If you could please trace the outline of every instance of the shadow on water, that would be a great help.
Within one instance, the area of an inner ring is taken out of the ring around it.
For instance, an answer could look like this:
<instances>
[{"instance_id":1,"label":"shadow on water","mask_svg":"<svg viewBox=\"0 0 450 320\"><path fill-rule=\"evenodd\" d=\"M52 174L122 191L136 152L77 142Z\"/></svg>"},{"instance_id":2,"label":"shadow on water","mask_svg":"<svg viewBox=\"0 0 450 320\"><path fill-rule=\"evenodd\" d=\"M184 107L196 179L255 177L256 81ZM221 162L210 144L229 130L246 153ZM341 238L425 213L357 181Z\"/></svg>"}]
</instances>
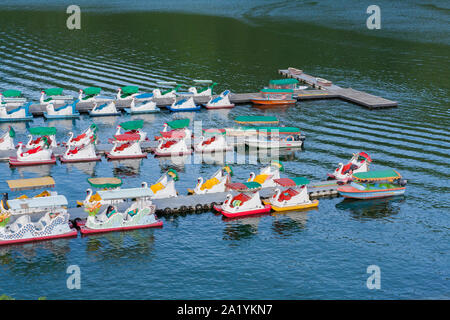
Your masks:
<instances>
[{"instance_id":1,"label":"shadow on water","mask_svg":"<svg viewBox=\"0 0 450 320\"><path fill-rule=\"evenodd\" d=\"M113 173L115 176L124 177L135 176L139 175L142 159L127 159L123 160L112 160L113 166L114 166Z\"/></svg>"},{"instance_id":2,"label":"shadow on water","mask_svg":"<svg viewBox=\"0 0 450 320\"><path fill-rule=\"evenodd\" d=\"M390 217L399 213L400 212L400 208L399 204L403 203L405 200L405 196L399 196L395 197L366 200L350 199L345 199L339 203L335 205L338 210L343 210L350 211L353 218L357 220L380 219Z\"/></svg>"},{"instance_id":3,"label":"shadow on water","mask_svg":"<svg viewBox=\"0 0 450 320\"><path fill-rule=\"evenodd\" d=\"M223 219L226 223L223 233L223 240L237 240L250 239L254 237L258 232L258 225L262 215L256 215L252 217L234 218L232 219L223 217Z\"/></svg>"}]
</instances>

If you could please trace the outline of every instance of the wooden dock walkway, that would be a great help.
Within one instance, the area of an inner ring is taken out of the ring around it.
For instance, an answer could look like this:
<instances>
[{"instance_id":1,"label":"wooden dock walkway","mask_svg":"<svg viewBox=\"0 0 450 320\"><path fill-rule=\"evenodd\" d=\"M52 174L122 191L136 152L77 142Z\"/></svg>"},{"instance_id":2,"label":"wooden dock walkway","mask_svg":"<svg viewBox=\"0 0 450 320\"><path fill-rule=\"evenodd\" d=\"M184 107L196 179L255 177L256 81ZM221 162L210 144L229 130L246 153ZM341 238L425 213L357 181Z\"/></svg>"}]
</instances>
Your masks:
<instances>
[{"instance_id":1,"label":"wooden dock walkway","mask_svg":"<svg viewBox=\"0 0 450 320\"><path fill-rule=\"evenodd\" d=\"M238 193L234 191L226 192L198 195L181 195L177 197L162 199L155 199L151 201L156 205L156 213L161 216L169 216L174 214L193 213L198 213L212 210L213 205L222 203L225 199L228 193L235 195ZM311 182L308 186L308 191L311 198L329 197L338 196L336 181L322 181L320 182ZM82 207L68 208L72 220L78 218L82 219L87 217L88 215ZM273 195L275 191L275 188L265 188L260 191L260 195L262 199L266 199ZM129 204L125 203L117 204L118 210L125 210Z\"/></svg>"}]
</instances>

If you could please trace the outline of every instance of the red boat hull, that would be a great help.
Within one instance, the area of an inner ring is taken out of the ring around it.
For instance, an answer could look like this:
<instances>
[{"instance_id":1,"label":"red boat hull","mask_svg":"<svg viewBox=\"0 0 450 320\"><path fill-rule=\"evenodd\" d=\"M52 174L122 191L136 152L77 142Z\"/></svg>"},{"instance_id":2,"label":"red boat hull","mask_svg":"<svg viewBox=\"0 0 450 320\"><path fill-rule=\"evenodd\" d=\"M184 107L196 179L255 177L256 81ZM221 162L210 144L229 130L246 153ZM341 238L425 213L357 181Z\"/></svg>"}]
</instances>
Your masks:
<instances>
[{"instance_id":1,"label":"red boat hull","mask_svg":"<svg viewBox=\"0 0 450 320\"><path fill-rule=\"evenodd\" d=\"M144 153L140 155L120 156L114 156L109 153L105 153L107 158L111 160L131 159L145 158L147 157L147 153Z\"/></svg>"},{"instance_id":2,"label":"red boat hull","mask_svg":"<svg viewBox=\"0 0 450 320\"><path fill-rule=\"evenodd\" d=\"M99 161L101 160L101 156L99 156L95 158L90 158L72 159L66 159L62 157L64 156L60 156L59 160L63 163L68 163L85 162L90 162Z\"/></svg>"},{"instance_id":3,"label":"red boat hull","mask_svg":"<svg viewBox=\"0 0 450 320\"><path fill-rule=\"evenodd\" d=\"M4 245L21 243L34 242L63 238L76 237L78 233L76 229L71 229L73 230L69 232L64 234L59 235L49 236L34 238L23 239L9 240L0 241L0 245Z\"/></svg>"},{"instance_id":4,"label":"red boat hull","mask_svg":"<svg viewBox=\"0 0 450 320\"><path fill-rule=\"evenodd\" d=\"M41 161L28 161L30 162L19 161L18 162L17 157L10 157L9 160L9 164L12 166L28 166L37 165L50 164L54 164L56 163L56 159L54 155L51 156L53 157L49 160Z\"/></svg>"},{"instance_id":5,"label":"red boat hull","mask_svg":"<svg viewBox=\"0 0 450 320\"><path fill-rule=\"evenodd\" d=\"M91 229L85 226L85 225L80 226L79 225L81 234L85 235L86 234L94 234L111 232L118 231L123 231L139 229L150 228L154 227L155 228L159 228L163 226L163 222L161 221L157 221L156 223L145 225L136 226L124 227L115 228L101 229Z\"/></svg>"},{"instance_id":6,"label":"red boat hull","mask_svg":"<svg viewBox=\"0 0 450 320\"><path fill-rule=\"evenodd\" d=\"M214 206L215 211L216 210L228 218L233 218L247 216L260 214L269 213L271 210L271 206L269 205L265 205L264 208L260 209L250 210L237 213L230 213L224 210L218 206Z\"/></svg>"},{"instance_id":7,"label":"red boat hull","mask_svg":"<svg viewBox=\"0 0 450 320\"><path fill-rule=\"evenodd\" d=\"M162 153L154 151L154 155L160 157L180 156L192 154L192 150L188 150L190 151L170 153Z\"/></svg>"},{"instance_id":8,"label":"red boat hull","mask_svg":"<svg viewBox=\"0 0 450 320\"><path fill-rule=\"evenodd\" d=\"M293 99L281 100L274 100L260 99L262 100L257 99L253 99L250 101L254 104L267 105L282 105L291 104L295 104L297 101Z\"/></svg>"}]
</instances>

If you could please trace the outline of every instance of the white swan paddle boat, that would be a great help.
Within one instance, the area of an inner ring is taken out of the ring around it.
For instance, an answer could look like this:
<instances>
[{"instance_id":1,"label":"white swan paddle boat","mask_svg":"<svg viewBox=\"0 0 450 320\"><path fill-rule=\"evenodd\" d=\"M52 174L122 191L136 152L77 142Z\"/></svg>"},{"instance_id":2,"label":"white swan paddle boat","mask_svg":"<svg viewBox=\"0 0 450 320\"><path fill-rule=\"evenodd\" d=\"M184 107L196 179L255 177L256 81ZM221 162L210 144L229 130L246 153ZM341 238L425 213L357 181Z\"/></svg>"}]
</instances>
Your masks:
<instances>
[{"instance_id":1,"label":"white swan paddle boat","mask_svg":"<svg viewBox=\"0 0 450 320\"><path fill-rule=\"evenodd\" d=\"M133 97L129 108L124 108L125 112L129 114L143 114L160 112L162 110L156 106L156 102L152 101L151 98L153 98L153 93L147 93L149 94L144 94ZM142 101L137 102L136 99L141 99L144 97L149 97L149 99Z\"/></svg>"},{"instance_id":2,"label":"white swan paddle boat","mask_svg":"<svg viewBox=\"0 0 450 320\"><path fill-rule=\"evenodd\" d=\"M155 98L176 98L178 89L182 86L177 84L176 82L167 82L161 81L157 83L160 85L176 86L174 87L169 89L163 90L159 89L155 89L152 91L154 99Z\"/></svg>"},{"instance_id":3,"label":"white swan paddle boat","mask_svg":"<svg viewBox=\"0 0 450 320\"><path fill-rule=\"evenodd\" d=\"M124 122L118 125L116 129L117 129L115 135L130 134L138 134L140 137L140 141L142 142L146 140L147 140L147 134L146 132L141 130L144 124L144 120L133 120L135 121L130 121ZM124 131L126 132L122 133L122 129L126 130Z\"/></svg>"},{"instance_id":4,"label":"white swan paddle boat","mask_svg":"<svg viewBox=\"0 0 450 320\"><path fill-rule=\"evenodd\" d=\"M166 108L173 112L183 112L196 111L200 111L201 109L201 105L196 105L192 96L188 98L183 98L177 101L174 97L174 102L169 106Z\"/></svg>"},{"instance_id":5,"label":"white swan paddle boat","mask_svg":"<svg viewBox=\"0 0 450 320\"><path fill-rule=\"evenodd\" d=\"M99 196L106 201L115 202L123 202L126 200L135 199L130 205L122 204L109 204L103 211L97 210L90 212L88 218L84 221L77 220L76 223L83 235L88 234L138 229L154 227L162 227L163 222L157 218L155 212L156 206L152 204L150 199L153 193L149 188L140 188L118 189L113 190L99 191ZM125 209L120 211L119 206Z\"/></svg>"},{"instance_id":6,"label":"white swan paddle boat","mask_svg":"<svg viewBox=\"0 0 450 320\"><path fill-rule=\"evenodd\" d=\"M156 156L180 156L189 154L193 153L191 147L187 145L186 141L190 142L192 133L188 128L190 120L188 119L179 119L164 124L164 130L160 132L162 136L156 137L159 142L158 146L153 151ZM173 130L166 131L169 126Z\"/></svg>"},{"instance_id":7,"label":"white swan paddle boat","mask_svg":"<svg viewBox=\"0 0 450 320\"><path fill-rule=\"evenodd\" d=\"M78 99L80 103L90 102L94 102L100 100L107 99L111 99L107 97L100 97L101 88L97 87L87 87L89 88L81 89L79 90L79 94Z\"/></svg>"},{"instance_id":8,"label":"white swan paddle boat","mask_svg":"<svg viewBox=\"0 0 450 320\"><path fill-rule=\"evenodd\" d=\"M297 210L309 208L316 207L318 206L319 202L318 200L310 200L306 185L309 184L309 180L305 178L299 177L294 178L285 178L275 179L274 182L278 185L284 188L284 190L277 188L273 196L268 201L264 201L265 204L270 204L272 209L275 211L282 211Z\"/></svg>"},{"instance_id":9,"label":"white swan paddle boat","mask_svg":"<svg viewBox=\"0 0 450 320\"><path fill-rule=\"evenodd\" d=\"M231 103L230 100L230 94L231 94L230 90L224 90L220 95L216 97L212 97L205 105L205 108L210 109L223 109L234 108L235 104Z\"/></svg>"},{"instance_id":10,"label":"white swan paddle boat","mask_svg":"<svg viewBox=\"0 0 450 320\"><path fill-rule=\"evenodd\" d=\"M74 136L73 132L69 132L69 138L66 143L65 142L66 147L78 147L84 145L91 142L93 140L96 145L98 142L97 132L98 128L96 124L91 124L86 130L79 135L75 137Z\"/></svg>"},{"instance_id":11,"label":"white swan paddle boat","mask_svg":"<svg viewBox=\"0 0 450 320\"><path fill-rule=\"evenodd\" d=\"M46 143L49 143L50 148L56 148L58 144L57 145L56 136L56 132L57 132L55 127L33 127L29 128L30 135L28 135L29 140L25 146L28 149L36 148L38 146L42 146ZM37 136L37 138L33 140L33 136ZM44 141L43 137L46 137L46 141Z\"/></svg>"},{"instance_id":12,"label":"white swan paddle boat","mask_svg":"<svg viewBox=\"0 0 450 320\"><path fill-rule=\"evenodd\" d=\"M74 102L66 103L61 106L57 107L53 102L45 105L47 111L43 113L44 118L49 119L69 119L78 118L80 115L78 111L76 110L76 106L79 101L80 100L75 100Z\"/></svg>"},{"instance_id":13,"label":"white swan paddle boat","mask_svg":"<svg viewBox=\"0 0 450 320\"><path fill-rule=\"evenodd\" d=\"M15 90L8 90L0 93L0 122L30 121L34 119L30 112L29 108L32 102L26 102L26 99L21 97L22 94L21 91Z\"/></svg>"},{"instance_id":14,"label":"white swan paddle boat","mask_svg":"<svg viewBox=\"0 0 450 320\"><path fill-rule=\"evenodd\" d=\"M23 150L23 145L20 141L15 157L11 156L9 159L9 164L12 166L28 166L33 165L52 164L56 164L56 159L51 148L46 136L42 137L43 145L38 145L37 147L30 149L26 151Z\"/></svg>"},{"instance_id":15,"label":"white swan paddle boat","mask_svg":"<svg viewBox=\"0 0 450 320\"><path fill-rule=\"evenodd\" d=\"M194 86L189 88L188 91L190 93L194 95L192 96L212 96L213 94L213 88L218 84L210 80L194 80L194 83L199 84L210 84L206 86L201 88L198 88Z\"/></svg>"},{"instance_id":16,"label":"white swan paddle boat","mask_svg":"<svg viewBox=\"0 0 450 320\"><path fill-rule=\"evenodd\" d=\"M134 97L140 94L137 92L139 91L139 87L135 86L124 86L117 89L116 101L123 101L130 100Z\"/></svg>"},{"instance_id":17,"label":"white swan paddle boat","mask_svg":"<svg viewBox=\"0 0 450 320\"><path fill-rule=\"evenodd\" d=\"M258 182L247 182L245 183L233 183L225 185L231 190L239 191L239 194L235 196L228 194L223 204L214 206L214 209L223 215L228 218L236 218L244 216L269 213L272 206L263 204L260 198L259 192L262 187Z\"/></svg>"},{"instance_id":18,"label":"white swan paddle boat","mask_svg":"<svg viewBox=\"0 0 450 320\"><path fill-rule=\"evenodd\" d=\"M178 193L175 187L175 182L179 180L177 171L173 169L170 169L162 175L155 183L149 187L147 183L143 181L142 186L144 188L149 188L152 192L151 199L161 199L166 198L177 197Z\"/></svg>"},{"instance_id":19,"label":"white swan paddle boat","mask_svg":"<svg viewBox=\"0 0 450 320\"><path fill-rule=\"evenodd\" d=\"M15 133L14 129L10 126L9 126L7 131L0 137L0 150L14 150L15 148L14 140L15 134Z\"/></svg>"},{"instance_id":20,"label":"white swan paddle boat","mask_svg":"<svg viewBox=\"0 0 450 320\"><path fill-rule=\"evenodd\" d=\"M327 174L329 179L339 180L344 182L348 182L352 177L353 173L365 172L369 171L369 166L372 161L371 157L365 152L360 152L358 153L354 153L352 157L348 163L344 165L343 163L339 163L338 168L332 173Z\"/></svg>"},{"instance_id":21,"label":"white swan paddle boat","mask_svg":"<svg viewBox=\"0 0 450 320\"><path fill-rule=\"evenodd\" d=\"M147 153L143 153L140 145L141 141L140 140L141 138L139 134L123 134L119 135L115 135L114 137L112 150L106 153L106 157L110 160L130 159L139 158L143 158L147 157Z\"/></svg>"},{"instance_id":22,"label":"white swan paddle boat","mask_svg":"<svg viewBox=\"0 0 450 320\"><path fill-rule=\"evenodd\" d=\"M41 92L40 100L40 104L45 105L45 106L49 104L64 104L67 102L65 101L73 100L73 96L67 96L63 95L63 89L61 88L49 88L51 89L46 89L42 91Z\"/></svg>"},{"instance_id":23,"label":"white swan paddle boat","mask_svg":"<svg viewBox=\"0 0 450 320\"><path fill-rule=\"evenodd\" d=\"M202 177L199 177L196 186L193 190L188 188L188 192L192 194L207 194L212 193L223 192L227 191L226 184L231 183L231 178L233 174L232 168L229 165L219 169L208 179L205 182Z\"/></svg>"},{"instance_id":24,"label":"white swan paddle boat","mask_svg":"<svg viewBox=\"0 0 450 320\"><path fill-rule=\"evenodd\" d=\"M89 111L89 115L92 117L109 116L119 116L120 112L117 110L115 101L110 101L112 102L107 102L99 104L100 103L95 102L92 110Z\"/></svg>"},{"instance_id":25,"label":"white swan paddle boat","mask_svg":"<svg viewBox=\"0 0 450 320\"><path fill-rule=\"evenodd\" d=\"M157 136L156 135L155 140L166 138L172 139L177 138L182 138L187 139L191 137L192 137L192 131L188 128L190 121L190 119L177 119L163 124L163 129L161 132L160 130L161 136ZM172 130L167 130L170 128Z\"/></svg>"},{"instance_id":26,"label":"white swan paddle boat","mask_svg":"<svg viewBox=\"0 0 450 320\"><path fill-rule=\"evenodd\" d=\"M250 173L250 177L247 182L256 182L258 183L263 187L261 188L274 187L276 186L276 184L273 179L279 179L280 177L280 171L284 171L284 167L282 163L281 162L276 160L272 160L269 166L265 167L261 169L259 174L257 175L253 172Z\"/></svg>"},{"instance_id":27,"label":"white swan paddle boat","mask_svg":"<svg viewBox=\"0 0 450 320\"><path fill-rule=\"evenodd\" d=\"M194 148L195 152L217 152L228 151L233 149L233 147L228 145L226 139L226 133L225 129L203 129L203 134L201 138L201 142L197 143Z\"/></svg>"},{"instance_id":28,"label":"white swan paddle boat","mask_svg":"<svg viewBox=\"0 0 450 320\"><path fill-rule=\"evenodd\" d=\"M63 163L77 162L81 162L100 161L102 156L96 154L95 141L94 135L90 137L93 139L85 144L83 144L75 147L67 146L66 150L62 156L60 156L60 161Z\"/></svg>"}]
</instances>

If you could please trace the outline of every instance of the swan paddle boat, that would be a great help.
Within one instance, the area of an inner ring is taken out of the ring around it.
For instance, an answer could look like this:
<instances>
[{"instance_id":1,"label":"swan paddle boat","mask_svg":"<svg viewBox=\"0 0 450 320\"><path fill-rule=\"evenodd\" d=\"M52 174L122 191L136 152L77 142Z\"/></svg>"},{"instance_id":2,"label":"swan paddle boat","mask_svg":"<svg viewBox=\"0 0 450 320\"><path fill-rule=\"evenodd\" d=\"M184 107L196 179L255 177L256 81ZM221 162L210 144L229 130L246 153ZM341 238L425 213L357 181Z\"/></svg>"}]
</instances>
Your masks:
<instances>
[{"instance_id":1,"label":"swan paddle boat","mask_svg":"<svg viewBox=\"0 0 450 320\"><path fill-rule=\"evenodd\" d=\"M199 177L196 187L193 189L188 189L189 194L207 194L212 193L223 192L227 191L226 184L231 183L231 178L233 174L232 168L230 166L226 166L219 169L208 179L205 182L202 177Z\"/></svg>"},{"instance_id":2,"label":"swan paddle boat","mask_svg":"<svg viewBox=\"0 0 450 320\"><path fill-rule=\"evenodd\" d=\"M213 88L218 84L210 80L194 80L194 83L199 84L207 84L209 85L200 88L194 87L196 86L191 87L188 89L188 93L192 94L194 96L212 96L213 94Z\"/></svg>"},{"instance_id":3,"label":"swan paddle boat","mask_svg":"<svg viewBox=\"0 0 450 320\"><path fill-rule=\"evenodd\" d=\"M118 87L118 92L116 96L116 100L119 101L131 100L134 97L140 94L137 92L139 91L139 87L135 86L124 86L119 88Z\"/></svg>"},{"instance_id":4,"label":"swan paddle boat","mask_svg":"<svg viewBox=\"0 0 450 320\"><path fill-rule=\"evenodd\" d=\"M15 133L14 129L10 126L9 126L7 131L0 137L0 150L14 150L15 148L14 140L15 134Z\"/></svg>"},{"instance_id":5,"label":"swan paddle boat","mask_svg":"<svg viewBox=\"0 0 450 320\"><path fill-rule=\"evenodd\" d=\"M57 147L56 136L56 132L57 132L55 127L33 127L29 128L29 130L30 134L28 136L29 139L25 147L28 149L36 148L38 146L43 146L45 142L50 144L50 148L55 148ZM44 137L46 137L46 141L43 140ZM37 138L33 139L34 136L37 136Z\"/></svg>"},{"instance_id":6,"label":"swan paddle boat","mask_svg":"<svg viewBox=\"0 0 450 320\"><path fill-rule=\"evenodd\" d=\"M265 167L261 169L259 174L257 175L253 172L250 173L250 177L247 182L257 182L263 187L261 188L274 187L277 185L274 181L275 179L279 179L280 177L280 171L284 171L284 167L282 163L281 162L276 160L272 160L269 166Z\"/></svg>"},{"instance_id":7,"label":"swan paddle boat","mask_svg":"<svg viewBox=\"0 0 450 320\"><path fill-rule=\"evenodd\" d=\"M55 103L49 103L45 105L47 111L43 113L44 118L49 119L69 119L78 118L80 115L78 111L76 110L76 106L79 101L80 100L75 100L74 102L66 103L59 107L55 106Z\"/></svg>"},{"instance_id":8,"label":"swan paddle boat","mask_svg":"<svg viewBox=\"0 0 450 320\"><path fill-rule=\"evenodd\" d=\"M140 146L141 142L141 135L134 133L130 134L125 134L115 135L113 142L112 140L113 145L112 150L106 153L106 157L111 160L130 159L139 158L143 158L147 157L147 153L143 153Z\"/></svg>"},{"instance_id":9,"label":"swan paddle boat","mask_svg":"<svg viewBox=\"0 0 450 320\"><path fill-rule=\"evenodd\" d=\"M232 194L228 194L223 204L219 206L214 206L215 210L216 210L228 218L234 218L251 215L269 213L272 206L263 204L260 198L259 192L262 187L258 182L247 182L245 183L234 183L226 184L226 187L239 192L239 194L233 197Z\"/></svg>"},{"instance_id":10,"label":"swan paddle boat","mask_svg":"<svg viewBox=\"0 0 450 320\"><path fill-rule=\"evenodd\" d=\"M160 112L162 110L156 106L156 102L152 101L151 98L153 98L153 93L147 93L149 94L144 94L133 97L129 108L124 108L125 112L129 114L143 114ZM148 100L144 101L136 102L136 99L143 98L141 97L145 95L145 97L149 97Z\"/></svg>"},{"instance_id":11,"label":"swan paddle boat","mask_svg":"<svg viewBox=\"0 0 450 320\"><path fill-rule=\"evenodd\" d=\"M88 102L94 102L100 99L111 99L107 97L100 97L101 88L97 87L87 87L89 88L81 89L79 91L79 96L78 98L79 102L83 103Z\"/></svg>"},{"instance_id":12,"label":"swan paddle boat","mask_svg":"<svg viewBox=\"0 0 450 320\"><path fill-rule=\"evenodd\" d=\"M124 202L117 200L108 200L102 199L98 192L94 194L92 189L88 188L86 191L86 198L82 201L77 201L77 205L85 208L86 212L90 213L93 211L98 211L102 205L109 204L114 204ZM88 178L87 181L91 187L104 190L108 190L119 189L123 182L122 179L114 177L97 177L93 178Z\"/></svg>"},{"instance_id":13,"label":"swan paddle boat","mask_svg":"<svg viewBox=\"0 0 450 320\"><path fill-rule=\"evenodd\" d=\"M148 188L147 182L143 182L142 185L143 188L147 188L152 191L151 199L158 199L176 197L179 195L175 188L175 182L179 180L177 171L173 169L170 169L162 175L155 183Z\"/></svg>"},{"instance_id":14,"label":"swan paddle boat","mask_svg":"<svg viewBox=\"0 0 450 320\"><path fill-rule=\"evenodd\" d=\"M155 147L154 154L157 156L179 156L193 153L191 147L187 145L186 140L190 141L192 133L188 128L190 120L188 119L178 119L164 124L164 129L160 132L161 136L155 138L160 141L156 149ZM167 131L167 130L169 126L173 130Z\"/></svg>"},{"instance_id":15,"label":"swan paddle boat","mask_svg":"<svg viewBox=\"0 0 450 320\"><path fill-rule=\"evenodd\" d=\"M351 178L353 173L365 172L369 171L369 166L372 161L371 157L365 152L360 152L358 153L354 153L353 156L347 164L340 163L337 169L331 174L327 174L330 179L334 179L339 180L344 182L348 182Z\"/></svg>"},{"instance_id":16,"label":"swan paddle boat","mask_svg":"<svg viewBox=\"0 0 450 320\"><path fill-rule=\"evenodd\" d=\"M266 89L262 89L260 92L261 97L256 97L251 99L252 104L265 105L285 105L294 104L298 101L292 97L294 92L292 89L272 89L268 88Z\"/></svg>"},{"instance_id":17,"label":"swan paddle boat","mask_svg":"<svg viewBox=\"0 0 450 320\"><path fill-rule=\"evenodd\" d=\"M228 145L225 137L226 133L225 129L203 129L203 134L201 138L202 141L194 147L195 152L215 152L228 151L234 148Z\"/></svg>"},{"instance_id":18,"label":"swan paddle boat","mask_svg":"<svg viewBox=\"0 0 450 320\"><path fill-rule=\"evenodd\" d=\"M95 141L95 137L93 134L90 141L85 144L80 145L75 147L67 146L66 150L62 156L60 156L60 161L63 163L80 162L101 161L101 156L96 154Z\"/></svg>"},{"instance_id":19,"label":"swan paddle boat","mask_svg":"<svg viewBox=\"0 0 450 320\"><path fill-rule=\"evenodd\" d=\"M135 121L130 121L124 122L118 125L117 128L115 135L122 135L122 129L126 130L123 134L137 134L141 137L140 138L141 143L147 139L147 133L144 131L138 129L142 129L144 122L143 120L133 120Z\"/></svg>"},{"instance_id":20,"label":"swan paddle boat","mask_svg":"<svg viewBox=\"0 0 450 320\"><path fill-rule=\"evenodd\" d=\"M98 128L96 124L91 124L86 130L76 137L75 138L73 132L69 132L69 138L66 143L65 142L66 147L77 147L91 143L92 139L94 141L94 145L98 143L98 139L97 134Z\"/></svg>"},{"instance_id":21,"label":"swan paddle boat","mask_svg":"<svg viewBox=\"0 0 450 320\"><path fill-rule=\"evenodd\" d=\"M163 138L167 139L180 138L188 139L186 138L192 137L192 133L190 129L188 128L190 121L190 119L177 119L163 124L163 129L161 132L160 130L161 136L155 136L155 140L163 139ZM170 128L172 130L167 130Z\"/></svg>"},{"instance_id":22,"label":"swan paddle boat","mask_svg":"<svg viewBox=\"0 0 450 320\"><path fill-rule=\"evenodd\" d=\"M8 90L0 93L0 122L28 121L32 121L33 117L28 109L33 102L26 102L26 99L21 97L22 93L18 90Z\"/></svg>"},{"instance_id":23,"label":"swan paddle boat","mask_svg":"<svg viewBox=\"0 0 450 320\"><path fill-rule=\"evenodd\" d=\"M177 92L181 86L176 84L178 83L174 82L167 82L161 81L156 83L159 85L164 86L175 86L172 88L163 90L159 89L155 89L152 91L154 99L155 98L176 98L177 94Z\"/></svg>"},{"instance_id":24,"label":"swan paddle boat","mask_svg":"<svg viewBox=\"0 0 450 320\"><path fill-rule=\"evenodd\" d=\"M230 102L230 97L231 93L230 90L224 90L220 95L216 97L212 97L205 105L205 108L210 109L223 109L234 108L235 106L236 105Z\"/></svg>"},{"instance_id":25,"label":"swan paddle boat","mask_svg":"<svg viewBox=\"0 0 450 320\"><path fill-rule=\"evenodd\" d=\"M300 129L296 127L253 127L249 130L256 130L256 134L254 134L245 138L245 144L250 147L254 148L267 149L294 148L301 148L305 139L305 137L301 133Z\"/></svg>"},{"instance_id":26,"label":"swan paddle boat","mask_svg":"<svg viewBox=\"0 0 450 320\"><path fill-rule=\"evenodd\" d=\"M163 222L157 218L155 212L156 206L152 204L150 199L153 193L149 188L130 188L128 189L120 189L101 191L98 192L99 196L106 201L115 202L125 202L126 200L135 199L131 204L124 203L120 204L109 204L103 211L97 210L90 212L88 218L84 221L76 221L77 225L80 229L82 235L88 234L138 229L154 227L162 227ZM119 209L121 206L124 210Z\"/></svg>"},{"instance_id":27,"label":"swan paddle boat","mask_svg":"<svg viewBox=\"0 0 450 320\"><path fill-rule=\"evenodd\" d=\"M23 145L20 141L15 157L9 157L9 164L12 166L28 166L33 165L52 164L56 164L56 159L50 146L47 135L42 137L43 144L31 149L29 149L26 151L23 150Z\"/></svg>"},{"instance_id":28,"label":"swan paddle boat","mask_svg":"<svg viewBox=\"0 0 450 320\"><path fill-rule=\"evenodd\" d=\"M45 211L44 215L40 217L38 221L32 222L30 215L27 214L14 217L10 214L9 210L5 210L3 206L0 206L0 245L7 245L11 244L54 239L60 238L73 237L77 237L77 230L72 227L69 221L70 216L66 208L68 204L67 200L64 196L60 195L55 198L51 199L51 205L49 203L50 198L46 197L34 198L26 203L36 209L41 208ZM14 210L16 204L10 201L11 210ZM52 209L47 209L50 205Z\"/></svg>"},{"instance_id":29,"label":"swan paddle boat","mask_svg":"<svg viewBox=\"0 0 450 320\"><path fill-rule=\"evenodd\" d=\"M308 208L317 207L320 201L316 200L310 200L306 185L309 184L309 180L305 178L299 177L294 178L285 178L275 179L274 182L278 185L284 188L284 191L278 188L275 190L275 194L271 197L269 201L264 201L265 204L270 204L272 209L276 211L284 211L304 209Z\"/></svg>"},{"instance_id":30,"label":"swan paddle boat","mask_svg":"<svg viewBox=\"0 0 450 320\"><path fill-rule=\"evenodd\" d=\"M107 102L100 104L99 105L96 101L94 104L93 109L89 111L89 115L92 117L109 116L119 116L120 114L121 113L117 110L115 101L110 101L112 102Z\"/></svg>"},{"instance_id":31,"label":"swan paddle boat","mask_svg":"<svg viewBox=\"0 0 450 320\"><path fill-rule=\"evenodd\" d=\"M175 112L179 112L186 111L184 112L193 111L199 111L201 110L201 106L195 104L193 97L188 97L190 98L183 98L177 101L174 98L174 102L171 105L167 107L170 111Z\"/></svg>"},{"instance_id":32,"label":"swan paddle boat","mask_svg":"<svg viewBox=\"0 0 450 320\"><path fill-rule=\"evenodd\" d=\"M363 199L369 199L380 198L403 195L405 192L407 181L401 177L401 176L396 170L390 169L384 170L376 170L365 172L354 173L352 177L352 182L348 185L339 186L337 190L341 196L346 198Z\"/></svg>"},{"instance_id":33,"label":"swan paddle boat","mask_svg":"<svg viewBox=\"0 0 450 320\"><path fill-rule=\"evenodd\" d=\"M63 89L61 88L49 88L51 89L46 89L42 91L41 90L40 102L42 105L55 104L64 104L67 102L65 101L73 100L73 96L69 96L63 95Z\"/></svg>"}]
</instances>

